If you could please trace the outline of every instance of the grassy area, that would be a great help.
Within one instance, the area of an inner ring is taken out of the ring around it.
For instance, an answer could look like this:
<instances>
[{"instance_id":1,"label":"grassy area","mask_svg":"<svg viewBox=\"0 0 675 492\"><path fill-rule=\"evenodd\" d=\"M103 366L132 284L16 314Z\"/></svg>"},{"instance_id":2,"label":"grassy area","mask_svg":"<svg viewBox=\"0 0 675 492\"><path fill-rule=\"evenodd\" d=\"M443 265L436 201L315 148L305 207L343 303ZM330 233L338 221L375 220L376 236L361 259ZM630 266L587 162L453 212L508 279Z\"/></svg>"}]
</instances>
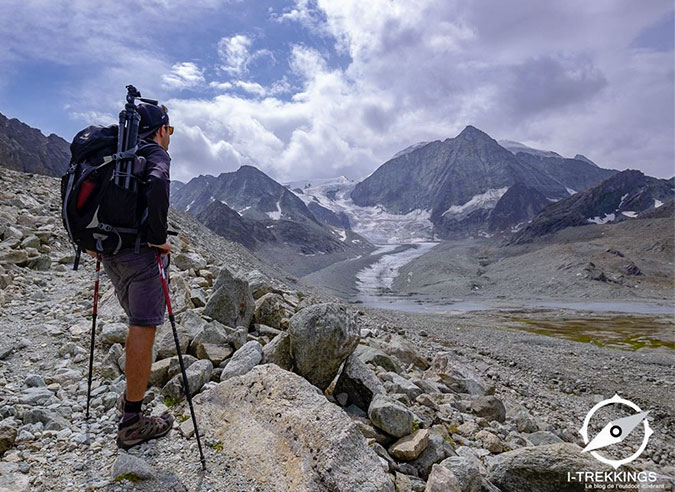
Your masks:
<instances>
[{"instance_id":1,"label":"grassy area","mask_svg":"<svg viewBox=\"0 0 675 492\"><path fill-rule=\"evenodd\" d=\"M675 350L674 324L672 320L661 317L637 316L606 316L608 317L571 318L547 320L519 317L510 318L510 327L534 333L562 338L574 341L627 350L636 350L646 348L657 348L661 347Z\"/></svg>"}]
</instances>

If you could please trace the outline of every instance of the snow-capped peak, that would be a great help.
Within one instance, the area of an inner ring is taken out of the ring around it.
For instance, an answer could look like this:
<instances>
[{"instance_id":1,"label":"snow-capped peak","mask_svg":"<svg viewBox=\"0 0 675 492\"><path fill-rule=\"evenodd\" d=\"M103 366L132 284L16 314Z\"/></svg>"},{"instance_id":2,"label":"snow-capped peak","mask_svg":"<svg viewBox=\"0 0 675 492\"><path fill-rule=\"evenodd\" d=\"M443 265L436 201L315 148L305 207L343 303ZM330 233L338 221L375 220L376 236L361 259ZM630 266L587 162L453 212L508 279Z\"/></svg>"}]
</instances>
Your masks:
<instances>
[{"instance_id":1,"label":"snow-capped peak","mask_svg":"<svg viewBox=\"0 0 675 492\"><path fill-rule=\"evenodd\" d=\"M503 147L508 150L515 155L519 152L526 153L542 157L556 157L560 158L561 155L553 151L548 151L536 149L530 147L523 144L519 142L507 140L499 140L498 143Z\"/></svg>"}]
</instances>

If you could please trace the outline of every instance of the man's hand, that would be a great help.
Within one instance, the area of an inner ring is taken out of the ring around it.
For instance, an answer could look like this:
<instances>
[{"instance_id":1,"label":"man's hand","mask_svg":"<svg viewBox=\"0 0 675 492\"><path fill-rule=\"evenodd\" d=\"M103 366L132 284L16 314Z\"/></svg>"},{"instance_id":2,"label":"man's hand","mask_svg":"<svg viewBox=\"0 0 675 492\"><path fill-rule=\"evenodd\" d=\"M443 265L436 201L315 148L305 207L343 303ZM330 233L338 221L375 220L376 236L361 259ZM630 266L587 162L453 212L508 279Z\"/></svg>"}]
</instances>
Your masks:
<instances>
[{"instance_id":1,"label":"man's hand","mask_svg":"<svg viewBox=\"0 0 675 492\"><path fill-rule=\"evenodd\" d=\"M171 251L171 247L168 241L163 244L159 245L148 243L148 246L153 248L157 248L161 250L160 256L164 257L164 256L168 255Z\"/></svg>"},{"instance_id":2,"label":"man's hand","mask_svg":"<svg viewBox=\"0 0 675 492\"><path fill-rule=\"evenodd\" d=\"M85 250L86 254L87 254L93 258L96 259L98 254L93 251L89 250Z\"/></svg>"}]
</instances>

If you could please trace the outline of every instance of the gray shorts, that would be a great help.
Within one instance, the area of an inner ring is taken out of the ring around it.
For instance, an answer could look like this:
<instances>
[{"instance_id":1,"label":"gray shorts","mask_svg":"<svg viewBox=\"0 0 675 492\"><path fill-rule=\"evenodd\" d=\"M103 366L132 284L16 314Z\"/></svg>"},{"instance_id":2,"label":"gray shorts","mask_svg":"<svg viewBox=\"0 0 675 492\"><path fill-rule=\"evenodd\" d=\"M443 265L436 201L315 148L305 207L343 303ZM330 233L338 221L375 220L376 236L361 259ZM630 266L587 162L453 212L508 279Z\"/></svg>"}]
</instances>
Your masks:
<instances>
[{"instance_id":1,"label":"gray shorts","mask_svg":"<svg viewBox=\"0 0 675 492\"><path fill-rule=\"evenodd\" d=\"M132 249L122 250L115 255L103 255L102 260L104 268L114 287L117 298L128 317L129 324L139 326L155 326L163 324L166 304L154 250L146 246L141 248L139 253L135 253ZM168 257L163 257L164 267L168 267Z\"/></svg>"}]
</instances>

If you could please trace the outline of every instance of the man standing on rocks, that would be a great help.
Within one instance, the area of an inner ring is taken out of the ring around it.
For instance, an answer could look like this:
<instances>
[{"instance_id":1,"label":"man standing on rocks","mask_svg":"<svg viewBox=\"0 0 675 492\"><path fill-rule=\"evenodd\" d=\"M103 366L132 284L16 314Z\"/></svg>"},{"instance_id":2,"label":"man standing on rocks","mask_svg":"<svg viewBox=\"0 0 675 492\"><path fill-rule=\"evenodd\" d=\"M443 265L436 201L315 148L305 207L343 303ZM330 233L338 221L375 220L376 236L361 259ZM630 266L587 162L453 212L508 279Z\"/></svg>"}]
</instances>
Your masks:
<instances>
[{"instance_id":1,"label":"man standing on rocks","mask_svg":"<svg viewBox=\"0 0 675 492\"><path fill-rule=\"evenodd\" d=\"M118 426L117 445L121 448L128 449L151 439L165 436L172 429L173 417L169 414L153 417L142 413L141 408L148 382L152 361L152 349L157 325L163 324L166 306L156 260L154 247L160 249L164 265L168 267L169 244L167 240L167 217L169 204L170 160L168 149L173 127L169 126L167 107L141 103L137 108L140 115L139 135L146 145L137 154L146 158L146 183L140 197L142 210L147 204L147 219L144 226L141 251L136 254L133 248L122 249L116 255L104 254L102 260L105 270L114 285L116 295L129 320L129 328L125 344L126 356L125 370L126 382L126 392L118 398L117 409L123 414ZM90 255L95 256L95 252L87 251Z\"/></svg>"}]
</instances>

